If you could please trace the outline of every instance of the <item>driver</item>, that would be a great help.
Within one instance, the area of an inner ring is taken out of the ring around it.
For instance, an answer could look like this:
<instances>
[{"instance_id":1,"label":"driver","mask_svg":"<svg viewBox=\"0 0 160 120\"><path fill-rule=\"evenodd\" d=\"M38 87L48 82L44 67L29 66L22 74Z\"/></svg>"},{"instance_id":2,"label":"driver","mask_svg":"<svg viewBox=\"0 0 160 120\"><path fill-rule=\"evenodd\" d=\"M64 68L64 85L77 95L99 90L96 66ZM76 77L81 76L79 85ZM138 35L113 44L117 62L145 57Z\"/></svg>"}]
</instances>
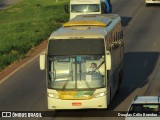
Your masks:
<instances>
[{"instance_id":1,"label":"driver","mask_svg":"<svg viewBox=\"0 0 160 120\"><path fill-rule=\"evenodd\" d=\"M91 63L91 64L88 71L91 72L98 72L97 69L97 63L93 63L95 62Z\"/></svg>"},{"instance_id":2,"label":"driver","mask_svg":"<svg viewBox=\"0 0 160 120\"><path fill-rule=\"evenodd\" d=\"M97 64L95 63L91 63L89 70L90 71L92 72L96 70L97 66Z\"/></svg>"},{"instance_id":3,"label":"driver","mask_svg":"<svg viewBox=\"0 0 160 120\"><path fill-rule=\"evenodd\" d=\"M88 73L90 73L88 74L92 76L92 80L103 80L103 77L100 73L100 72L97 67L98 67L96 63L92 62L94 63L91 63Z\"/></svg>"}]
</instances>

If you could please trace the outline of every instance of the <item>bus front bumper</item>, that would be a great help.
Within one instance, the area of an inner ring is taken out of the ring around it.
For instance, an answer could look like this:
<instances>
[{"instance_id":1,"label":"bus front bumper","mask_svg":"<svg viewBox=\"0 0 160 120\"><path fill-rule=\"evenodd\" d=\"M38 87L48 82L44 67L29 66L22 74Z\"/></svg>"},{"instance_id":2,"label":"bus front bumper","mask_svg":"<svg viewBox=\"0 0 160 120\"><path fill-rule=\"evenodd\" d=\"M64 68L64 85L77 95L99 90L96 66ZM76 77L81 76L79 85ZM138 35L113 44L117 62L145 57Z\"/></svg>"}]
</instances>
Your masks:
<instances>
[{"instance_id":1,"label":"bus front bumper","mask_svg":"<svg viewBox=\"0 0 160 120\"><path fill-rule=\"evenodd\" d=\"M57 99L49 97L48 98L48 109L54 110L52 109L88 109L86 108L91 109L89 108L93 109L91 108L96 109L102 109L107 108L107 103L106 96L101 97L95 98L84 100L67 100Z\"/></svg>"}]
</instances>

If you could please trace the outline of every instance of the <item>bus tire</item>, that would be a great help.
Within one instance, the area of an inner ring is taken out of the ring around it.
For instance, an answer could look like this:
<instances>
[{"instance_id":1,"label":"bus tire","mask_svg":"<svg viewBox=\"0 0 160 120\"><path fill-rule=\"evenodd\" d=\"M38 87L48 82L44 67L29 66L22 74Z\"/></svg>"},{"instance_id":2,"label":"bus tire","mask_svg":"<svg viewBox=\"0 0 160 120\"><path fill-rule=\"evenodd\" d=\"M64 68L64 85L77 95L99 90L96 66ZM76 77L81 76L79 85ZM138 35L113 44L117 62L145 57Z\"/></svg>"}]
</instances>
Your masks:
<instances>
[{"instance_id":1,"label":"bus tire","mask_svg":"<svg viewBox=\"0 0 160 120\"><path fill-rule=\"evenodd\" d=\"M121 86L122 81L124 77L123 74L124 76L123 71L122 69L119 73L119 82Z\"/></svg>"},{"instance_id":2,"label":"bus tire","mask_svg":"<svg viewBox=\"0 0 160 120\"><path fill-rule=\"evenodd\" d=\"M107 97L109 97L109 103L107 100L107 109L105 110L110 110L110 107L112 99L111 91L111 87L108 89L110 89L109 94L111 94Z\"/></svg>"},{"instance_id":3,"label":"bus tire","mask_svg":"<svg viewBox=\"0 0 160 120\"><path fill-rule=\"evenodd\" d=\"M109 105L111 103L112 97L111 86L110 88L110 98Z\"/></svg>"},{"instance_id":4,"label":"bus tire","mask_svg":"<svg viewBox=\"0 0 160 120\"><path fill-rule=\"evenodd\" d=\"M122 69L119 73L119 76L118 80L119 78L118 86L116 92L117 95L119 92L120 87L122 80Z\"/></svg>"},{"instance_id":5,"label":"bus tire","mask_svg":"<svg viewBox=\"0 0 160 120\"><path fill-rule=\"evenodd\" d=\"M110 92L109 90L109 97L108 95L109 98L107 104L107 106L109 106L111 102L111 87L109 88ZM108 107L107 108L108 110Z\"/></svg>"},{"instance_id":6,"label":"bus tire","mask_svg":"<svg viewBox=\"0 0 160 120\"><path fill-rule=\"evenodd\" d=\"M116 91L116 94L120 93L119 92L120 87L120 83L118 83L118 87Z\"/></svg>"}]
</instances>

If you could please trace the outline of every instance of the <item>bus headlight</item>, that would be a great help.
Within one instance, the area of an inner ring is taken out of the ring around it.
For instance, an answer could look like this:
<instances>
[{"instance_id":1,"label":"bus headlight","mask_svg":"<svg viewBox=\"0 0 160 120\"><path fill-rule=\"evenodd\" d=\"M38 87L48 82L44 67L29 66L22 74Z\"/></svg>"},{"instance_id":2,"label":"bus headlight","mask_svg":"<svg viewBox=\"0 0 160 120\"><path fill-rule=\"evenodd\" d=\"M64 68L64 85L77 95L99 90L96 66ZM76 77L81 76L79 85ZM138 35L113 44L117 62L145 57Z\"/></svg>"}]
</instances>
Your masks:
<instances>
[{"instance_id":1,"label":"bus headlight","mask_svg":"<svg viewBox=\"0 0 160 120\"><path fill-rule=\"evenodd\" d=\"M55 98L55 99L59 99L60 98L59 95L58 95L54 93L48 93L48 97Z\"/></svg>"},{"instance_id":2,"label":"bus headlight","mask_svg":"<svg viewBox=\"0 0 160 120\"><path fill-rule=\"evenodd\" d=\"M99 92L101 93L97 93L92 96L95 98L102 97L106 95L108 93L104 92Z\"/></svg>"}]
</instances>

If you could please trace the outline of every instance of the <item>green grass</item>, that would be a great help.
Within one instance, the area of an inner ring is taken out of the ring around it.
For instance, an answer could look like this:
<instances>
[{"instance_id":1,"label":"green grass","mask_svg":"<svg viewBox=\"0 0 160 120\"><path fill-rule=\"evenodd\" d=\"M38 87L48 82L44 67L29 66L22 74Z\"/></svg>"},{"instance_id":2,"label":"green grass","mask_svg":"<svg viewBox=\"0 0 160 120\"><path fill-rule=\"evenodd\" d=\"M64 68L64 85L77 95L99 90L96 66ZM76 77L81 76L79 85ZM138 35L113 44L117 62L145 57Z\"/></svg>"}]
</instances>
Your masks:
<instances>
[{"instance_id":1,"label":"green grass","mask_svg":"<svg viewBox=\"0 0 160 120\"><path fill-rule=\"evenodd\" d=\"M0 11L0 71L12 63L25 57L25 55L28 51L41 42L49 37L51 33L60 27L64 22L68 21L69 17L69 15L65 13L64 8L64 4L68 2L70 0L58 0L58 2L55 1L57 0L22 0L19 3L7 9L1 10Z\"/></svg>"}]
</instances>

